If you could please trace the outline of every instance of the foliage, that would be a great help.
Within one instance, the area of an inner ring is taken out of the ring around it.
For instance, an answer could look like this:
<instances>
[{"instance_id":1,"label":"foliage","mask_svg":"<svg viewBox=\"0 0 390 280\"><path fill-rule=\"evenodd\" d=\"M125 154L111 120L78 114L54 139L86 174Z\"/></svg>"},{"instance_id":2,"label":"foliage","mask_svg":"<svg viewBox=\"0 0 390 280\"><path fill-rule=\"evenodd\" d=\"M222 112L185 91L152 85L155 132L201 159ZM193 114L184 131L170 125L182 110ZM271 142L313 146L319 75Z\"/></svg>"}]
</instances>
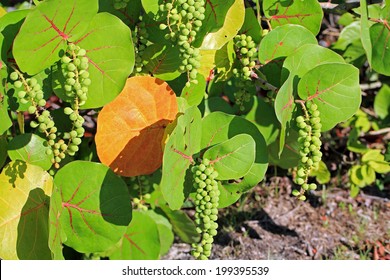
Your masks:
<instances>
[{"instance_id":1,"label":"foliage","mask_svg":"<svg viewBox=\"0 0 390 280\"><path fill-rule=\"evenodd\" d=\"M85 255L113 259L158 259L168 251L176 233L184 242L193 243L193 256L207 260L218 226L217 219L218 209L234 204L239 198L263 180L270 164L293 170L293 179L299 188L292 192L301 200L316 187L313 177L321 184L328 183L330 175L322 158L321 134L352 118L362 103L358 69L367 59L374 72L389 76L390 67L388 63L389 9L382 5L367 5L363 0L356 20L349 21L332 50L318 45L317 38L324 15L318 0L295 1L263 0L261 10L252 7L253 2L240 0L136 0L128 1L106 0L44 0L29 8L6 13L0 17L0 80L0 190L2 198L0 233L7 242L0 248L0 257L7 259L64 259L63 248L67 246ZM389 165L381 151L363 148L360 164L350 170L351 183L361 188L375 181L376 173L389 173ZM386 85L377 95L375 111L380 118L378 129L389 123L388 89ZM195 222L183 211L187 207L196 208ZM365 127L365 123L357 118L355 127ZM361 41L355 38L359 31L362 35Z\"/></svg>"}]
</instances>

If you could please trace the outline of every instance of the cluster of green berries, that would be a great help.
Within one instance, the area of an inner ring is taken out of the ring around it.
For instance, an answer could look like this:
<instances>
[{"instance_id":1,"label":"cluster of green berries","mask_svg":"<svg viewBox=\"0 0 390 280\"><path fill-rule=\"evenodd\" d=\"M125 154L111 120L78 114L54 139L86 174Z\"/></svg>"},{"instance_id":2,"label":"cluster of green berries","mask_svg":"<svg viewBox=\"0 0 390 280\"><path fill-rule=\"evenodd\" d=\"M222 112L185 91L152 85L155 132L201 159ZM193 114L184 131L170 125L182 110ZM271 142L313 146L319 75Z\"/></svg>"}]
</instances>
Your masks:
<instances>
[{"instance_id":1,"label":"cluster of green berries","mask_svg":"<svg viewBox=\"0 0 390 280\"><path fill-rule=\"evenodd\" d=\"M65 53L61 58L61 65L63 74L65 78L65 83L64 88L67 96L73 98L78 99L77 103L80 106L84 105L87 99L88 89L91 83L88 70L89 66L89 60L86 56L86 50L82 49L78 46L72 43L70 43Z\"/></svg>"},{"instance_id":2,"label":"cluster of green berries","mask_svg":"<svg viewBox=\"0 0 390 280\"><path fill-rule=\"evenodd\" d=\"M20 104L26 104L30 102L31 105L27 108L28 113L35 116L35 120L30 122L30 126L33 128L37 128L40 132L44 134L50 139L55 139L56 135L57 129L49 111L39 109L46 105L46 100L45 100L41 85L38 82L36 78L32 77L28 78L24 78L23 74L16 71L10 73L10 78L13 82L15 88L20 89L17 94Z\"/></svg>"},{"instance_id":3,"label":"cluster of green berries","mask_svg":"<svg viewBox=\"0 0 390 280\"><path fill-rule=\"evenodd\" d=\"M67 96L72 98L74 101L70 107L64 107L64 113L69 116L69 118L73 124L72 131L64 133L63 139L67 140L66 144L62 145L67 153L72 157L79 150L79 146L82 142L81 137L83 137L85 131L83 127L84 119L79 113L79 106L84 105L87 99L88 89L91 83L88 70L89 66L89 61L86 55L86 51L75 44L70 43L66 51L61 59L61 65L63 74L66 79L64 87Z\"/></svg>"},{"instance_id":4,"label":"cluster of green berries","mask_svg":"<svg viewBox=\"0 0 390 280\"><path fill-rule=\"evenodd\" d=\"M144 65L143 58L144 50L146 49L148 42L149 35L146 28L145 22L142 21L142 17L140 17L140 22L136 25L135 30L132 34L133 38L133 42L135 51L135 71L138 73L142 72Z\"/></svg>"},{"instance_id":5,"label":"cluster of green berries","mask_svg":"<svg viewBox=\"0 0 390 280\"><path fill-rule=\"evenodd\" d=\"M44 98L44 94L41 87L36 78L32 77L30 78L24 79L23 75L20 75L15 71L10 73L10 79L13 81L15 88L21 89L17 94L20 104L26 104L31 101L31 105L28 109L29 114L35 114L37 107L43 107L46 105L46 101Z\"/></svg>"},{"instance_id":6,"label":"cluster of green berries","mask_svg":"<svg viewBox=\"0 0 390 280\"><path fill-rule=\"evenodd\" d=\"M167 17L167 23L160 23L160 29L163 30L168 29L169 31L165 36L166 39L171 41L179 46L181 64L178 70L183 73L187 73L188 81L185 86L190 86L190 83L197 83L196 79L198 71L197 69L200 67L200 53L199 48L196 48L192 45L202 25L205 18L205 0L173 0L160 5L160 11L166 13Z\"/></svg>"},{"instance_id":7,"label":"cluster of green berries","mask_svg":"<svg viewBox=\"0 0 390 280\"><path fill-rule=\"evenodd\" d=\"M317 169L322 158L321 145L322 144L320 139L321 135L321 126L320 113L316 104L310 101L307 103L307 110L303 105L304 111L304 116L299 116L296 118L296 122L299 129L299 135L298 142L300 145L300 161L296 172L295 183L301 186L300 191L296 190L293 191L293 195L298 197L301 201L306 199L304 193L308 190L315 190L317 187L315 183L308 184L308 178L310 175L312 169Z\"/></svg>"},{"instance_id":8,"label":"cluster of green berries","mask_svg":"<svg viewBox=\"0 0 390 280\"><path fill-rule=\"evenodd\" d=\"M131 1L129 0L113 0L113 4L114 8L118 10L126 8L128 4Z\"/></svg>"},{"instance_id":9,"label":"cluster of green berries","mask_svg":"<svg viewBox=\"0 0 390 280\"><path fill-rule=\"evenodd\" d=\"M148 209L148 208L145 204L145 198L146 200L151 198L151 194L148 193L146 194L140 196L142 197L138 198L133 198L134 209L135 208L139 210L147 211Z\"/></svg>"},{"instance_id":10,"label":"cluster of green berries","mask_svg":"<svg viewBox=\"0 0 390 280\"><path fill-rule=\"evenodd\" d=\"M235 94L235 103L240 106L240 111L245 109L244 103L249 102L251 98L248 88L252 87L253 83L251 77L251 73L256 64L257 54L256 44L251 36L244 34L239 34L234 37L233 44L234 42L234 47L239 63L236 63L236 67L232 70L234 75L236 79L236 83L237 91Z\"/></svg>"},{"instance_id":11,"label":"cluster of green berries","mask_svg":"<svg viewBox=\"0 0 390 280\"><path fill-rule=\"evenodd\" d=\"M201 234L201 240L199 244L192 244L192 255L197 259L206 260L211 254L212 244L217 233L218 223L217 225L219 198L220 192L218 188L218 181L215 179L218 177L218 173L213 167L208 159L203 159L200 164L192 167L192 171L194 178L194 186L196 190L195 201L195 222L197 227L196 229L199 234Z\"/></svg>"}]
</instances>

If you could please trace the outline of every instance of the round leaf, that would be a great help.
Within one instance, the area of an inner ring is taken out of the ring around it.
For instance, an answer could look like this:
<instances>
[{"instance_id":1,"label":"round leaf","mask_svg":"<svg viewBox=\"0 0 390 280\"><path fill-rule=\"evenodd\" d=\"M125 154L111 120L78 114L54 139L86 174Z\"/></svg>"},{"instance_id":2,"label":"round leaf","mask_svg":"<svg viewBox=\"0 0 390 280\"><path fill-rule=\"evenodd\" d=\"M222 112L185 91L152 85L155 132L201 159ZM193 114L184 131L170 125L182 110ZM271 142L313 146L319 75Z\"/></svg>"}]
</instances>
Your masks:
<instances>
[{"instance_id":1,"label":"round leaf","mask_svg":"<svg viewBox=\"0 0 390 280\"><path fill-rule=\"evenodd\" d=\"M301 26L289 24L278 27L274 29L264 37L260 44L259 49L259 59L261 63L267 63L271 61L279 58L283 58L291 54L297 50L301 46L308 44L317 44L317 41L315 37L310 31L305 28Z\"/></svg>"},{"instance_id":2,"label":"round leaf","mask_svg":"<svg viewBox=\"0 0 390 280\"><path fill-rule=\"evenodd\" d=\"M386 24L382 23L377 23L370 27L370 34L371 42L374 47L372 49L372 66L374 70L382 74L386 75L390 75L390 49L389 51L390 45L389 39L390 33L389 26L385 20Z\"/></svg>"},{"instance_id":3,"label":"round leaf","mask_svg":"<svg viewBox=\"0 0 390 280\"><path fill-rule=\"evenodd\" d=\"M335 125L348 119L359 109L361 101L361 93L359 83L359 70L353 66L348 64L334 63L327 63L318 66L309 71L303 76L298 85L298 94L302 99L307 101L312 100L318 107L321 114L322 131L326 131L334 127Z\"/></svg>"},{"instance_id":4,"label":"round leaf","mask_svg":"<svg viewBox=\"0 0 390 280\"><path fill-rule=\"evenodd\" d=\"M87 102L81 107L85 109L101 107L114 99L122 90L128 77L133 70L135 59L134 49L131 37L130 29L118 18L108 13L99 13L93 18L85 35L74 43L86 50L86 55L89 60L89 67L88 69L92 83L89 87ZM63 75L60 69L54 73L53 86L56 94L63 100L70 101L65 93L64 84L66 80Z\"/></svg>"},{"instance_id":5,"label":"round leaf","mask_svg":"<svg viewBox=\"0 0 390 280\"><path fill-rule=\"evenodd\" d=\"M275 27L287 24L298 24L303 26L310 30L314 35L318 34L320 29L323 16L323 12L321 7L317 0L293 1L295 0L263 0L263 7L264 13L271 23L271 26L275 28Z\"/></svg>"},{"instance_id":6,"label":"round leaf","mask_svg":"<svg viewBox=\"0 0 390 280\"><path fill-rule=\"evenodd\" d=\"M98 10L98 0L70 0L66 1L56 0L51 1L45 1L41 3L28 14L13 44L13 51L17 64L21 70L31 75L35 74L50 66L59 60L59 52L65 48L68 40L74 42L78 40L85 32L90 22Z\"/></svg>"},{"instance_id":7,"label":"round leaf","mask_svg":"<svg viewBox=\"0 0 390 280\"><path fill-rule=\"evenodd\" d=\"M148 174L152 173L161 166L163 153L161 143L164 133L165 127L176 118L178 110L175 94L169 86L161 80L147 76L136 76L128 79L125 87L120 95L113 101L105 106L99 114L96 138L96 142L97 152L101 162L110 167L114 172L123 176L135 176Z\"/></svg>"},{"instance_id":8,"label":"round leaf","mask_svg":"<svg viewBox=\"0 0 390 280\"><path fill-rule=\"evenodd\" d=\"M255 142L251 136L247 134L240 134L210 148L204 153L203 157L208 159L218 173L218 177L215 179L222 180L238 179L246 175L251 168L255 160Z\"/></svg>"},{"instance_id":9,"label":"round leaf","mask_svg":"<svg viewBox=\"0 0 390 280\"><path fill-rule=\"evenodd\" d=\"M47 155L45 150L51 149L47 147L46 140L34 134L29 133L16 136L9 142L8 149L8 154L11 160L21 160L27 163L39 166L46 170L50 169L52 165L51 159L53 158L53 155Z\"/></svg>"},{"instance_id":10,"label":"round leaf","mask_svg":"<svg viewBox=\"0 0 390 280\"><path fill-rule=\"evenodd\" d=\"M145 260L158 259L160 251L160 239L158 227L155 221L146 213L134 211L132 220L125 233L114 251L110 253L110 259L123 260Z\"/></svg>"},{"instance_id":11,"label":"round leaf","mask_svg":"<svg viewBox=\"0 0 390 280\"><path fill-rule=\"evenodd\" d=\"M201 147L204 148L209 147L227 140L237 135L243 134L247 134L251 136L255 142L255 158L254 163L249 172L245 175L243 179L238 182L227 184L229 183L224 183L224 188L227 188L231 192L239 191L241 193L253 187L263 179L268 166L267 148L266 143L262 135L254 124L243 118L236 116L230 115L220 112L213 112L205 117L202 122L202 138ZM238 179L238 177L233 179Z\"/></svg>"},{"instance_id":12,"label":"round leaf","mask_svg":"<svg viewBox=\"0 0 390 280\"><path fill-rule=\"evenodd\" d=\"M1 240L0 253L1 258L8 259L34 259L38 260L51 259L51 253L48 246L49 226L49 198L51 194L53 182L51 176L45 171L41 167L32 165L19 161L12 161L5 167L0 175L0 218L1 222L0 227L0 236Z\"/></svg>"},{"instance_id":13,"label":"round leaf","mask_svg":"<svg viewBox=\"0 0 390 280\"><path fill-rule=\"evenodd\" d=\"M107 167L101 164L97 163L78 161L73 161L62 168L58 171L54 179L56 196L60 195L61 199L53 202L60 204L52 206L57 210L60 215L58 223L65 234L67 238L65 244L80 252L101 252L106 250L118 242L125 232L131 220L132 212L129 193L125 182Z\"/></svg>"},{"instance_id":14,"label":"round leaf","mask_svg":"<svg viewBox=\"0 0 390 280\"><path fill-rule=\"evenodd\" d=\"M160 252L160 256L162 256L168 252L174 240L174 235L172 231L172 226L167 218L166 218L162 215L160 215L153 211L147 211L146 214L152 218L157 225L159 234L160 245L161 247Z\"/></svg>"}]
</instances>

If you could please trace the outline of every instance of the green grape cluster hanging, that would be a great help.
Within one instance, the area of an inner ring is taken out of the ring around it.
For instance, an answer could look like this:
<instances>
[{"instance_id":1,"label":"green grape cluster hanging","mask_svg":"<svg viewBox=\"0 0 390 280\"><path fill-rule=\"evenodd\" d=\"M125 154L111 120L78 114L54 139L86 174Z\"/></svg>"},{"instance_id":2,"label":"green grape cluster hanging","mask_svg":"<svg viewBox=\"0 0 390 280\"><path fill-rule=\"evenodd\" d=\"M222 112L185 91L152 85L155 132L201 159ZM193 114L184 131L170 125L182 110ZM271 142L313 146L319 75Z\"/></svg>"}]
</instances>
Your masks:
<instances>
[{"instance_id":1,"label":"green grape cluster hanging","mask_svg":"<svg viewBox=\"0 0 390 280\"><path fill-rule=\"evenodd\" d=\"M36 128L42 133L49 139L48 143L51 148L47 149L47 154L52 154L52 148L54 148L54 141L56 138L57 129L49 111L45 109L46 101L44 97L44 93L42 87L34 77L27 78L26 79L22 73L15 69L15 71L11 72L9 76L10 80L13 81L15 88L21 89L17 94L18 99L21 104L32 104L27 108L28 113L34 115L35 119L30 122L30 126L33 128ZM54 158L53 161L54 164Z\"/></svg>"},{"instance_id":2,"label":"green grape cluster hanging","mask_svg":"<svg viewBox=\"0 0 390 280\"><path fill-rule=\"evenodd\" d=\"M304 116L299 116L296 118L296 122L299 129L299 136L298 141L300 145L300 161L296 171L295 183L301 186L300 191L296 190L293 191L293 195L298 197L301 201L306 199L304 193L308 190L315 190L317 187L315 183L308 184L308 179L312 170L318 168L322 156L321 147L321 142L320 138L321 134L321 126L320 113L316 104L310 101L307 104L307 108L302 104Z\"/></svg>"},{"instance_id":3,"label":"green grape cluster hanging","mask_svg":"<svg viewBox=\"0 0 390 280\"><path fill-rule=\"evenodd\" d=\"M199 244L192 244L192 254L195 258L204 260L208 259L211 254L211 250L214 239L217 233L218 223L217 225L219 198L220 192L218 188L218 181L215 179L218 177L218 173L213 167L208 159L203 159L200 164L193 166L191 171L192 171L194 178L194 186L196 190L195 201L195 222L197 227L197 231L201 234L201 240Z\"/></svg>"},{"instance_id":4,"label":"green grape cluster hanging","mask_svg":"<svg viewBox=\"0 0 390 280\"><path fill-rule=\"evenodd\" d=\"M64 112L73 123L72 130L64 133L63 139L57 139L57 134L58 130L52 117L49 111L44 108L46 104L42 87L35 77L25 78L23 74L15 69L9 76L15 87L21 89L17 94L20 104L26 104L30 102L27 112L35 116L35 120L30 122L30 126L37 129L46 136L48 147L46 151L46 155L53 155L52 162L56 168L59 168L59 163L68 155L73 156L79 149L80 144L85 131L83 127L84 119L79 113L79 107L85 103L87 99L88 88L91 83L88 70L89 62L85 50L74 44L70 43L60 60L62 74L65 79L64 90L66 95L72 100L71 107L65 107Z\"/></svg>"},{"instance_id":5,"label":"green grape cluster hanging","mask_svg":"<svg viewBox=\"0 0 390 280\"><path fill-rule=\"evenodd\" d=\"M86 103L88 91L88 89L91 83L88 70L89 66L89 61L86 55L86 50L85 50L74 44L70 43L66 51L61 59L61 66L63 74L66 79L64 88L67 96L73 99L71 107L64 107L64 113L68 115L73 124L72 130L69 132L64 134L64 139L67 140L67 153L72 156L78 151L78 147L81 143L81 138L84 134L84 129L83 127L84 119L79 112L79 107Z\"/></svg>"},{"instance_id":6,"label":"green grape cluster hanging","mask_svg":"<svg viewBox=\"0 0 390 280\"><path fill-rule=\"evenodd\" d=\"M134 31L132 34L133 38L133 42L135 50L135 71L138 73L142 72L144 65L143 58L144 50L146 49L148 42L149 35L146 28L145 22L142 21L142 16L140 17L140 21L136 26Z\"/></svg>"},{"instance_id":7,"label":"green grape cluster hanging","mask_svg":"<svg viewBox=\"0 0 390 280\"><path fill-rule=\"evenodd\" d=\"M165 37L166 38L179 46L181 64L179 70L183 73L187 73L188 81L185 86L190 86L190 82L197 83L196 79L198 71L197 69L200 67L200 53L199 48L195 48L193 44L205 18L205 0L172 0L160 5L160 11L166 13L167 23L160 23L160 30L169 30Z\"/></svg>"},{"instance_id":8,"label":"green grape cluster hanging","mask_svg":"<svg viewBox=\"0 0 390 280\"><path fill-rule=\"evenodd\" d=\"M257 54L256 44L253 39L250 35L243 34L239 34L234 37L233 44L234 42L234 47L239 63L236 63L236 67L233 69L233 73L236 79L236 83L237 91L235 94L235 101L238 106L240 106L240 111L245 109L244 103L249 102L251 98L251 96L248 89L253 86L253 82L251 78L251 73L256 64Z\"/></svg>"}]
</instances>

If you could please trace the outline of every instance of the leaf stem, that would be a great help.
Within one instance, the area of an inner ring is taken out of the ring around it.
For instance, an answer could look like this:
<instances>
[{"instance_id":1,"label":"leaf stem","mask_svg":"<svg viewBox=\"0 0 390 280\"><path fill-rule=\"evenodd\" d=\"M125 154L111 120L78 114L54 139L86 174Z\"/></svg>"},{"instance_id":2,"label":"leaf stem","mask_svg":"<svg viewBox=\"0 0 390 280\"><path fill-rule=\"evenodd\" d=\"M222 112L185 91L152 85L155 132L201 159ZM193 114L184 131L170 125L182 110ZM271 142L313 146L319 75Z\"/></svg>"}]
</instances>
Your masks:
<instances>
[{"instance_id":1,"label":"leaf stem","mask_svg":"<svg viewBox=\"0 0 390 280\"><path fill-rule=\"evenodd\" d=\"M271 84L262 77L264 76L257 68L253 68L252 77L253 78L257 80L261 83L261 86L265 87L267 89L273 91L271 92L277 93L279 89Z\"/></svg>"},{"instance_id":2,"label":"leaf stem","mask_svg":"<svg viewBox=\"0 0 390 280\"><path fill-rule=\"evenodd\" d=\"M18 111L17 114L17 120L21 135L22 134L26 133L25 132L24 125L25 121L23 112L22 111Z\"/></svg>"}]
</instances>

